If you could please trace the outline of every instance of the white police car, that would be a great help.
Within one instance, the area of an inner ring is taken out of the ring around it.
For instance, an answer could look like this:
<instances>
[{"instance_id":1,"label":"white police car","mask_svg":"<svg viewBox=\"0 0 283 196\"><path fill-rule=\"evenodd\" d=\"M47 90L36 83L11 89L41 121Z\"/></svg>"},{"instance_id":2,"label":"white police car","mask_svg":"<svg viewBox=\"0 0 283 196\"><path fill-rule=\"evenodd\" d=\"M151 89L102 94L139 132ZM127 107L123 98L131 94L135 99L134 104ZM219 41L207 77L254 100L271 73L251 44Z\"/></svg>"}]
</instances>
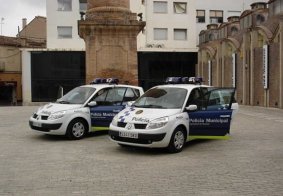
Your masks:
<instances>
[{"instance_id":1,"label":"white police car","mask_svg":"<svg viewBox=\"0 0 283 196\"><path fill-rule=\"evenodd\" d=\"M172 152L180 152L183 148L186 141L194 139L228 139L231 121L233 114L238 110L238 106L234 98L235 88L218 88L197 84L189 84L188 78L181 78L179 77L166 79L168 84L154 87L149 90L133 103L132 107L128 107L116 115L110 125L109 136L111 140L123 146L132 145L130 146L152 147L167 147ZM199 79L193 77L192 81L198 83Z\"/></svg>"},{"instance_id":2,"label":"white police car","mask_svg":"<svg viewBox=\"0 0 283 196\"><path fill-rule=\"evenodd\" d=\"M116 114L126 107L127 102L136 100L141 95L144 93L141 87L126 85L112 84L117 80L108 79L109 84L105 84L106 80L104 79L97 79L94 84L77 87L72 90L54 103L50 103L38 109L29 119L29 124L32 129L43 132L47 134L60 135L66 135L71 139L81 139L87 132L105 130L109 130L109 125Z\"/></svg>"}]
</instances>

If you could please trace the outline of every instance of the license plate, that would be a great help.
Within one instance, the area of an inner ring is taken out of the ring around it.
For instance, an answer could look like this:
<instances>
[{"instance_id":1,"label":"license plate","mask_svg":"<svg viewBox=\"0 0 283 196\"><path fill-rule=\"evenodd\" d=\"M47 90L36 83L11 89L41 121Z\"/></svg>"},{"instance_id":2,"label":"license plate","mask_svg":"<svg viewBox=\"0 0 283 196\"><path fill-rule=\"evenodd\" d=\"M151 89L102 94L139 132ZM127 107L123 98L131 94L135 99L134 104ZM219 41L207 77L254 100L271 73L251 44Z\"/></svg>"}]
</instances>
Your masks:
<instances>
[{"instance_id":1,"label":"license plate","mask_svg":"<svg viewBox=\"0 0 283 196\"><path fill-rule=\"evenodd\" d=\"M42 127L42 124L37 122L33 122L33 126L38 127Z\"/></svg>"},{"instance_id":2,"label":"license plate","mask_svg":"<svg viewBox=\"0 0 283 196\"><path fill-rule=\"evenodd\" d=\"M126 132L119 132L119 136L121 137L130 138L138 139L138 133Z\"/></svg>"}]
</instances>

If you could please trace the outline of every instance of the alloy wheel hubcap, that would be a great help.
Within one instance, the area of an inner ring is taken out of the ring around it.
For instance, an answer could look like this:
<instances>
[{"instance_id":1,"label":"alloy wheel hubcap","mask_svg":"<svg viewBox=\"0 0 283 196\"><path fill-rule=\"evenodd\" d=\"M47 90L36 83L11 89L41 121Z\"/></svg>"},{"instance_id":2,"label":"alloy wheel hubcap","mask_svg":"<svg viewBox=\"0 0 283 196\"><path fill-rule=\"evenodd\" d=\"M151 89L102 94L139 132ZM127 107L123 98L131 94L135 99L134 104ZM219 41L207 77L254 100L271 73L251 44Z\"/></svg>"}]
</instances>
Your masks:
<instances>
[{"instance_id":1,"label":"alloy wheel hubcap","mask_svg":"<svg viewBox=\"0 0 283 196\"><path fill-rule=\"evenodd\" d=\"M80 122L78 122L74 124L72 131L73 135L78 138L82 136L83 135L85 130L84 125Z\"/></svg>"},{"instance_id":2,"label":"alloy wheel hubcap","mask_svg":"<svg viewBox=\"0 0 283 196\"><path fill-rule=\"evenodd\" d=\"M183 147L184 143L184 135L182 131L178 131L175 135L174 140L174 144L175 148L179 150L180 149Z\"/></svg>"}]
</instances>

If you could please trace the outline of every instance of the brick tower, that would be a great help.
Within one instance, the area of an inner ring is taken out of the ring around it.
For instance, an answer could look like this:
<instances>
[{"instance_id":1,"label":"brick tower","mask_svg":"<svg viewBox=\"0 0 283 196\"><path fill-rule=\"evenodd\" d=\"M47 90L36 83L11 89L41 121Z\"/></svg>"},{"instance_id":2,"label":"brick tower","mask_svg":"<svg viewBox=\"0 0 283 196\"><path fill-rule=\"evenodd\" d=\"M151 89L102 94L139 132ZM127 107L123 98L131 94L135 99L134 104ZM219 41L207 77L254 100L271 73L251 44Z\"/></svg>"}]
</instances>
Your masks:
<instances>
[{"instance_id":1,"label":"brick tower","mask_svg":"<svg viewBox=\"0 0 283 196\"><path fill-rule=\"evenodd\" d=\"M102 77L105 71L111 72L111 70L115 70L126 75L132 75L130 84L137 84L138 79L137 66L137 35L145 27L145 22L139 21L137 19L137 14L131 12L129 8L129 0L88 0L88 5L85 19L81 19L78 23L80 37L84 39L86 46L86 81L87 83L91 81L96 77ZM114 72L112 77L117 77Z\"/></svg>"}]
</instances>

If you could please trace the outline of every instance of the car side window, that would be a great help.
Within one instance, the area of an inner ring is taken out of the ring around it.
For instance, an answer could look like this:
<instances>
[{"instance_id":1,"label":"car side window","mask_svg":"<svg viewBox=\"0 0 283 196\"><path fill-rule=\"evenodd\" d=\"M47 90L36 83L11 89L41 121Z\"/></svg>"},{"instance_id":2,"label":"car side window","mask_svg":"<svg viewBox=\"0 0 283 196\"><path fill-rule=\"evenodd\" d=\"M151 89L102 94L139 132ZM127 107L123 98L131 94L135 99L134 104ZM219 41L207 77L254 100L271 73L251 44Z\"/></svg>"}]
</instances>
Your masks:
<instances>
[{"instance_id":1,"label":"car side window","mask_svg":"<svg viewBox=\"0 0 283 196\"><path fill-rule=\"evenodd\" d=\"M135 90L137 89L127 88L123 101L123 104L126 104L126 102L132 101L136 100L139 96L139 92L137 91Z\"/></svg>"},{"instance_id":2,"label":"car side window","mask_svg":"<svg viewBox=\"0 0 283 196\"><path fill-rule=\"evenodd\" d=\"M232 89L215 89L217 90L212 90L210 91L204 96L206 100L207 106L206 104L206 109L209 110L222 110L229 109L230 105L230 104L233 100L233 94L234 90Z\"/></svg>"},{"instance_id":3,"label":"car side window","mask_svg":"<svg viewBox=\"0 0 283 196\"><path fill-rule=\"evenodd\" d=\"M110 105L105 102L107 94L108 94L109 88L104 88L106 89L102 89L95 94L91 100L92 101L96 101L98 105Z\"/></svg>"},{"instance_id":4,"label":"car side window","mask_svg":"<svg viewBox=\"0 0 283 196\"><path fill-rule=\"evenodd\" d=\"M199 110L201 107L201 101L200 103L201 98L201 94L200 89L196 88L192 90L189 97L187 102L186 107L190 105L197 105Z\"/></svg>"},{"instance_id":5,"label":"car side window","mask_svg":"<svg viewBox=\"0 0 283 196\"><path fill-rule=\"evenodd\" d=\"M117 87L113 88L108 88L102 89L95 94L91 101L96 101L98 106L105 106L120 105L122 104L125 93L127 89L128 88L122 87Z\"/></svg>"},{"instance_id":6,"label":"car side window","mask_svg":"<svg viewBox=\"0 0 283 196\"><path fill-rule=\"evenodd\" d=\"M117 88L113 88L108 91L105 101L111 103L111 105L121 105L126 91L127 89L128 88L120 87L115 87Z\"/></svg>"}]
</instances>

